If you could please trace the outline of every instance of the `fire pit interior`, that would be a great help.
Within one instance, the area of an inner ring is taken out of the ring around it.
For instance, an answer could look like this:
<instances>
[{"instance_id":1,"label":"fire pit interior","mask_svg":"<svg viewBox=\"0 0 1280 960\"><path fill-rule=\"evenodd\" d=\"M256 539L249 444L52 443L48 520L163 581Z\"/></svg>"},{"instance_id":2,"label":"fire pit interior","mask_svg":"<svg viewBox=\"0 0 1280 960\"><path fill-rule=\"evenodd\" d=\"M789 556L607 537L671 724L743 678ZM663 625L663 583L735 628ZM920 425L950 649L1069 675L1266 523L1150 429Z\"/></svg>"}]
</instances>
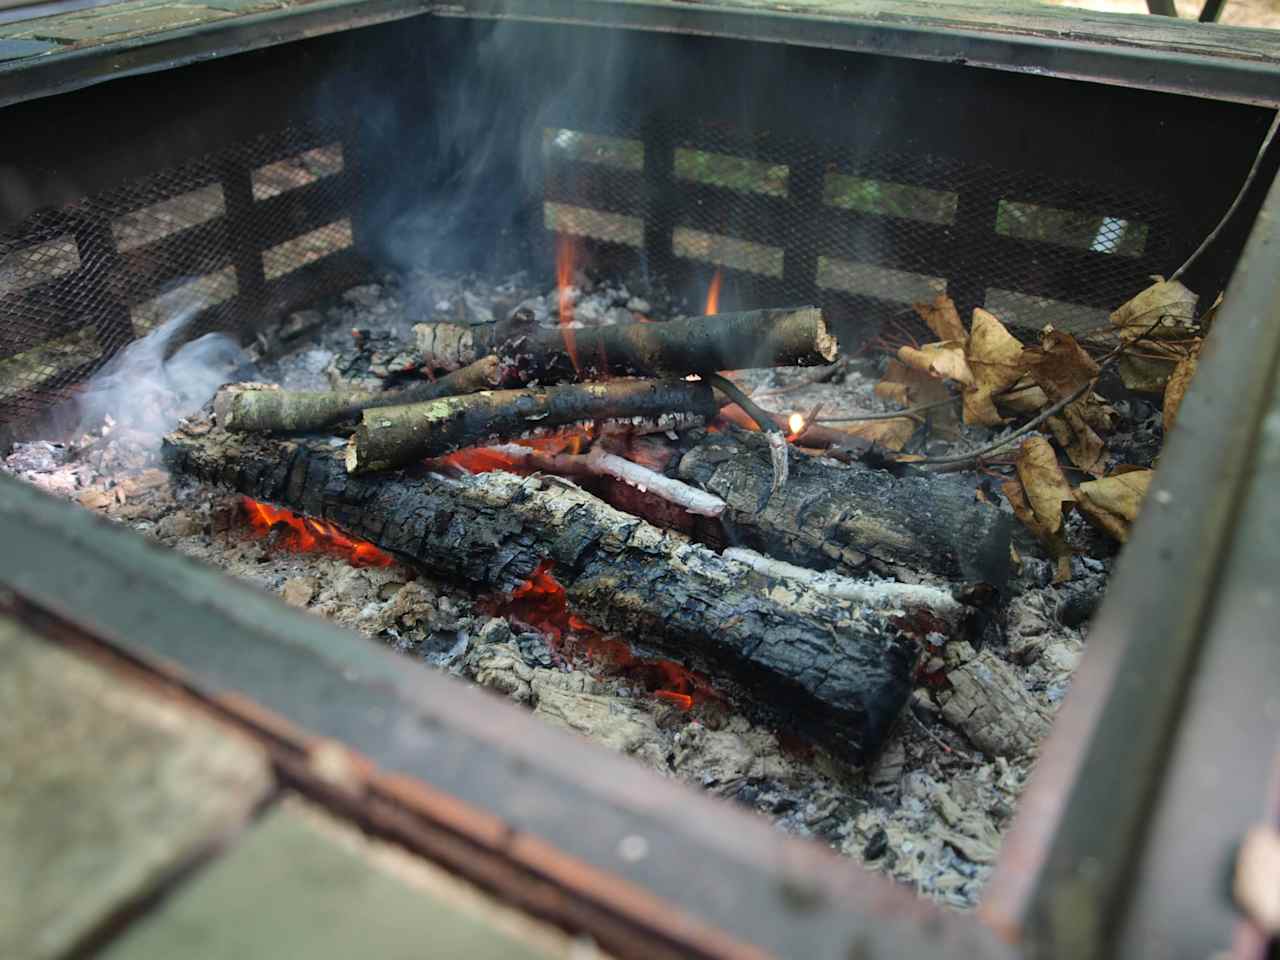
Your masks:
<instances>
[{"instance_id":1,"label":"fire pit interior","mask_svg":"<svg viewBox=\"0 0 1280 960\"><path fill-rule=\"evenodd\" d=\"M7 471L400 651L412 661L490 688L657 771L749 808L956 908L974 907L1088 637L1088 627L1194 365L1204 321L1237 258L1248 216L1174 284L1163 283L1214 226L1245 178L1270 116L1251 106L937 63L729 40L532 24L433 20L350 31L8 107L1 114L27 147L0 175L0 416Z\"/></svg>"}]
</instances>

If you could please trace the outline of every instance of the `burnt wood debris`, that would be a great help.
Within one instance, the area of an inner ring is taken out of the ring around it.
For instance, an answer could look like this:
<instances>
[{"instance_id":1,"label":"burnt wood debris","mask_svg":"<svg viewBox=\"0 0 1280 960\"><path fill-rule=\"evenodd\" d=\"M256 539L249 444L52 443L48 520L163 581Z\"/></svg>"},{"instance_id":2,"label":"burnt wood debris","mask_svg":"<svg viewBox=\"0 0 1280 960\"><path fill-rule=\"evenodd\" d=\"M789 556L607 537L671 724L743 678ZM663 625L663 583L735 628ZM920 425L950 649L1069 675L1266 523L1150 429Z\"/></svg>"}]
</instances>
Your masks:
<instances>
[{"instance_id":1,"label":"burnt wood debris","mask_svg":"<svg viewBox=\"0 0 1280 960\"><path fill-rule=\"evenodd\" d=\"M577 329L539 329L519 316L478 328L433 323L416 328L418 351L441 376L398 388L292 392L257 383L224 386L208 409L165 439L165 458L173 470L333 524L429 571L496 591L513 591L549 562L576 616L714 678L744 709L859 762L877 752L909 696L914 669L930 638L978 630L1007 576L1011 521L958 481L925 475L899 463L887 468L790 451L787 441L798 439L785 419L759 409L723 370L831 363L838 350L818 308L802 307ZM849 436L811 423L803 430L805 447L828 447ZM519 445L567 429L575 433L572 449ZM495 458L494 472L465 473L468 451ZM870 574L906 582L855 581Z\"/></svg>"}]
</instances>

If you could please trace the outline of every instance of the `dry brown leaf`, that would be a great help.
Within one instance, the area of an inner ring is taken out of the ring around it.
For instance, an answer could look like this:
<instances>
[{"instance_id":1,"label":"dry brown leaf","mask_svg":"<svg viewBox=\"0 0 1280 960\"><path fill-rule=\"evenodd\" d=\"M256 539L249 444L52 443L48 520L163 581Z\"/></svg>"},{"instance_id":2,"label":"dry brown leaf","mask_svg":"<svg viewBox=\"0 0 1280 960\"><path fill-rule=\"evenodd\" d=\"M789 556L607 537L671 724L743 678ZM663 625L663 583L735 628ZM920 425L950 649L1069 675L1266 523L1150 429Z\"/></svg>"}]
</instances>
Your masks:
<instances>
[{"instance_id":1,"label":"dry brown leaf","mask_svg":"<svg viewBox=\"0 0 1280 960\"><path fill-rule=\"evenodd\" d=\"M1049 404L1048 397L1040 387L1033 381L1029 375L1024 375L1004 394L997 398L997 403L1003 408L1013 413L1028 414L1036 413Z\"/></svg>"},{"instance_id":2,"label":"dry brown leaf","mask_svg":"<svg viewBox=\"0 0 1280 960\"><path fill-rule=\"evenodd\" d=\"M1063 582L1070 578L1070 550L1060 529L1053 531L1048 530L1036 514L1028 499L1023 485L1017 480L1010 479L1002 484L1001 491L1009 502L1016 517L1043 544L1050 555L1055 561L1055 582ZM1018 565L1021 566L1021 558L1017 557Z\"/></svg>"},{"instance_id":3,"label":"dry brown leaf","mask_svg":"<svg viewBox=\"0 0 1280 960\"><path fill-rule=\"evenodd\" d=\"M1185 394L1196 372L1198 365L1199 344L1197 344L1191 355L1179 362L1170 376L1164 393L1163 410L1163 426L1166 434L1172 429Z\"/></svg>"},{"instance_id":4,"label":"dry brown leaf","mask_svg":"<svg viewBox=\"0 0 1280 960\"><path fill-rule=\"evenodd\" d=\"M925 404L942 403L929 412L930 425L934 432L944 437L957 435L959 428L959 416L954 404L943 403L951 398L951 393L943 382L926 373L907 366L896 359L890 359L884 377L875 387L875 394L882 399L900 404L905 407Z\"/></svg>"},{"instance_id":5,"label":"dry brown leaf","mask_svg":"<svg viewBox=\"0 0 1280 960\"><path fill-rule=\"evenodd\" d=\"M1195 325L1195 312L1198 296L1178 281L1166 281L1155 277L1155 282L1111 314L1110 321L1125 339L1132 339L1145 334L1150 337L1184 337Z\"/></svg>"},{"instance_id":6,"label":"dry brown leaf","mask_svg":"<svg viewBox=\"0 0 1280 960\"><path fill-rule=\"evenodd\" d=\"M1095 476L1100 476L1104 470L1103 457L1105 446L1095 426L1098 414L1092 409L1090 400L1083 399L1064 408L1060 415L1048 418L1046 425L1073 464L1077 467Z\"/></svg>"},{"instance_id":7,"label":"dry brown leaf","mask_svg":"<svg viewBox=\"0 0 1280 960\"><path fill-rule=\"evenodd\" d=\"M1043 336L1040 347L1029 347L1024 350L1023 360L1032 378L1043 390L1050 401L1056 402L1071 394L1084 384L1098 376L1099 366L1070 334L1058 331L1050 331Z\"/></svg>"},{"instance_id":8,"label":"dry brown leaf","mask_svg":"<svg viewBox=\"0 0 1280 960\"><path fill-rule=\"evenodd\" d=\"M1011 335L998 318L981 308L974 308L972 328L966 347L966 358L976 384L964 393L964 422L971 425L997 426L1005 422L996 409L992 397L1016 383L1027 370L1022 361L1023 348L1021 342Z\"/></svg>"},{"instance_id":9,"label":"dry brown leaf","mask_svg":"<svg viewBox=\"0 0 1280 960\"><path fill-rule=\"evenodd\" d=\"M1087 520L1122 543L1127 541L1130 528L1137 517L1153 476L1153 471L1148 469L1130 471L1083 483L1075 490L1075 499L1078 507Z\"/></svg>"},{"instance_id":10,"label":"dry brown leaf","mask_svg":"<svg viewBox=\"0 0 1280 960\"><path fill-rule=\"evenodd\" d=\"M1015 465L1020 480L1038 522L1049 534L1058 532L1062 529L1063 503L1074 500L1070 487L1058 463L1056 454L1048 441L1041 437L1031 437L1023 443L1018 453Z\"/></svg>"},{"instance_id":11,"label":"dry brown leaf","mask_svg":"<svg viewBox=\"0 0 1280 960\"><path fill-rule=\"evenodd\" d=\"M912 305L917 313L930 329L941 341L962 340L966 339L966 333L953 301L944 294L939 294L932 303L916 303Z\"/></svg>"},{"instance_id":12,"label":"dry brown leaf","mask_svg":"<svg viewBox=\"0 0 1280 960\"><path fill-rule=\"evenodd\" d=\"M891 451L900 451L916 431L918 423L907 417L850 424L838 426L839 431L879 445Z\"/></svg>"},{"instance_id":13,"label":"dry brown leaf","mask_svg":"<svg viewBox=\"0 0 1280 960\"><path fill-rule=\"evenodd\" d=\"M965 342L961 340L950 340L937 343L927 344L919 348L904 346L899 348L898 359L909 367L939 379L950 379L967 387L975 384L973 374L968 365L965 354Z\"/></svg>"}]
</instances>

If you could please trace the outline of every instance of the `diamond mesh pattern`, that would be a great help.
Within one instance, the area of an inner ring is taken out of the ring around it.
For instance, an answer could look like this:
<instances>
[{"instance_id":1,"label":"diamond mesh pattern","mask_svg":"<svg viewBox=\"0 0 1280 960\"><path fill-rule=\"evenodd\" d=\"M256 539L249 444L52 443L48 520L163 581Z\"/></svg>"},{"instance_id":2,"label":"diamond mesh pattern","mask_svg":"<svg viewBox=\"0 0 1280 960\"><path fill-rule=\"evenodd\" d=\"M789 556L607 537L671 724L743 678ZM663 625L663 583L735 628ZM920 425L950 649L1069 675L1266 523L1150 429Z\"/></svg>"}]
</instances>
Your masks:
<instances>
[{"instance_id":1,"label":"diamond mesh pattern","mask_svg":"<svg viewBox=\"0 0 1280 960\"><path fill-rule=\"evenodd\" d=\"M193 313L189 337L218 329L247 336L267 316L357 281L364 271L353 249L351 213L357 206L360 172L347 167L341 138L332 130L293 128L226 149L60 208L42 210L0 236L0 423L26 420L71 393L75 385L128 342L181 313Z\"/></svg>"},{"instance_id":2,"label":"diamond mesh pattern","mask_svg":"<svg viewBox=\"0 0 1280 960\"><path fill-rule=\"evenodd\" d=\"M546 216L546 226L599 241L637 246L634 226L625 238L600 229L591 212L643 220L646 243L643 266L668 278L676 290L694 297L718 268L725 276L720 309L817 301L845 328L871 329L879 321L910 311L910 304L946 291L966 315L974 306L985 306L1013 325L1037 329L1049 324L1074 331L1106 321L1107 313L1139 290L1196 239L1176 235L1176 207L1138 182L1091 183L946 156L903 153L770 136L744 136L731 126L673 120L633 129L633 138L560 129L543 132L548 208L573 206L576 218Z\"/></svg>"}]
</instances>

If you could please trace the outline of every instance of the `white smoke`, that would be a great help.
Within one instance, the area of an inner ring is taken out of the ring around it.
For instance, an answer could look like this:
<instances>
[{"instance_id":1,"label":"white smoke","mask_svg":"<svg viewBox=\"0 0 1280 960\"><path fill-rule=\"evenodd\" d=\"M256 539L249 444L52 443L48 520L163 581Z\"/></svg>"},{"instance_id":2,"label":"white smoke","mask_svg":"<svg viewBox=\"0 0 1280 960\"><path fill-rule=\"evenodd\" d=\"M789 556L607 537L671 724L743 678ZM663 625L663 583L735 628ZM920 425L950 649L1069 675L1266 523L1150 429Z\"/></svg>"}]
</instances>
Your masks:
<instances>
[{"instance_id":1,"label":"white smoke","mask_svg":"<svg viewBox=\"0 0 1280 960\"><path fill-rule=\"evenodd\" d=\"M244 353L229 336L213 332L188 341L171 352L170 347L190 325L201 307L188 304L159 326L118 353L94 376L77 400L80 425L78 433L96 432L107 419L135 434L135 440L150 434L158 444L160 437L173 429L181 418L195 412L212 397L217 388L232 378L233 372L247 361Z\"/></svg>"}]
</instances>

